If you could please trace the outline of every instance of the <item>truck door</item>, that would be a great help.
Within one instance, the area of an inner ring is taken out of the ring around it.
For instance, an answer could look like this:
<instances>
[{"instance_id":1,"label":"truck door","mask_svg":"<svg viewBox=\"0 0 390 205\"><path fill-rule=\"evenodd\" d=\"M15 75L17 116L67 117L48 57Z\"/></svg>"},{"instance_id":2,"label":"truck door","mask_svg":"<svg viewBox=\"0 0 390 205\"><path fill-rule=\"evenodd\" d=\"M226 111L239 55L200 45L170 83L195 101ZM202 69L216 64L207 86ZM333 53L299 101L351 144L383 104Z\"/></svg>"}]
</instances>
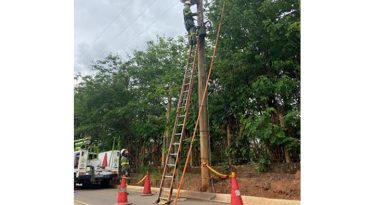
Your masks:
<instances>
[{"instance_id":1,"label":"truck door","mask_svg":"<svg viewBox=\"0 0 390 205\"><path fill-rule=\"evenodd\" d=\"M80 152L78 168L77 176L81 176L86 174L86 170L88 155L88 151L84 150L81 150Z\"/></svg>"},{"instance_id":2,"label":"truck door","mask_svg":"<svg viewBox=\"0 0 390 205\"><path fill-rule=\"evenodd\" d=\"M80 153L78 152L76 152L74 156L74 169L78 169L79 163Z\"/></svg>"},{"instance_id":3,"label":"truck door","mask_svg":"<svg viewBox=\"0 0 390 205\"><path fill-rule=\"evenodd\" d=\"M113 171L118 171L119 165L119 160L120 152L118 151L112 151L111 154L110 164L112 172Z\"/></svg>"}]
</instances>

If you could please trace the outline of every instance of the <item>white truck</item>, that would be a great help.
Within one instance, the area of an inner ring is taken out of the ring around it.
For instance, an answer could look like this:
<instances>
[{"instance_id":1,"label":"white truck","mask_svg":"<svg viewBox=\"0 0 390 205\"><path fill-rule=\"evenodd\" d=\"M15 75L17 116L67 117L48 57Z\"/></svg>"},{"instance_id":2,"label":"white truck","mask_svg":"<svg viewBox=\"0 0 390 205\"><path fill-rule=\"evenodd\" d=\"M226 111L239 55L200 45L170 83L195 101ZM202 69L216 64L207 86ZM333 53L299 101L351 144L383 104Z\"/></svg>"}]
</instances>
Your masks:
<instances>
[{"instance_id":1,"label":"white truck","mask_svg":"<svg viewBox=\"0 0 390 205\"><path fill-rule=\"evenodd\" d=\"M104 152L96 153L90 152L86 149L79 149L74 152L74 186L80 186L99 185L105 187L116 184L118 179L119 163L120 154L120 150L113 150ZM103 161L106 155L106 162Z\"/></svg>"}]
</instances>

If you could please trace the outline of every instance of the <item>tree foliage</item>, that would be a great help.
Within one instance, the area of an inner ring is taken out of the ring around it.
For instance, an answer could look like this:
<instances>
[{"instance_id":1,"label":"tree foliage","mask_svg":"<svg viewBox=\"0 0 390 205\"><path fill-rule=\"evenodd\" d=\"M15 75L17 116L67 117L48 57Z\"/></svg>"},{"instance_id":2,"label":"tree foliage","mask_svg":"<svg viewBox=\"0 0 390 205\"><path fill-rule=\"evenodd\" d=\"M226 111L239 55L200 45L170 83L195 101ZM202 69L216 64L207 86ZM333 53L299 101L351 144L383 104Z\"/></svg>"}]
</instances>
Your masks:
<instances>
[{"instance_id":1,"label":"tree foliage","mask_svg":"<svg viewBox=\"0 0 390 205\"><path fill-rule=\"evenodd\" d=\"M259 163L265 158L269 160L282 162L299 161L300 145L300 21L300 2L296 0L226 0L226 9L218 51L219 55L215 63L214 84L210 96L210 117L218 117L212 121L212 133L219 128L230 127L233 136L227 155L234 158L235 163L252 161ZM219 15L223 1L216 1L210 8L209 18L215 25L219 20ZM214 142L214 150L220 145ZM221 135L218 140L224 141Z\"/></svg>"},{"instance_id":2,"label":"tree foliage","mask_svg":"<svg viewBox=\"0 0 390 205\"><path fill-rule=\"evenodd\" d=\"M172 89L174 93L178 93L181 82L184 54L183 50L185 47L183 38L178 38L177 40L161 38L156 42L148 42L148 46L146 51L135 51L133 56L126 60L121 59L119 56L108 55L105 59L98 61L93 65L94 75L82 77L81 82L75 87L75 137L92 136L96 141L100 141L102 145L101 149L107 149L111 148L113 137L117 137L122 147L127 147L130 151L136 164L142 164L146 154L143 151L145 147L154 147L148 151L158 150L157 144L161 141L161 136L165 126L165 116L168 90ZM151 160L158 161L151 156Z\"/></svg>"}]
</instances>

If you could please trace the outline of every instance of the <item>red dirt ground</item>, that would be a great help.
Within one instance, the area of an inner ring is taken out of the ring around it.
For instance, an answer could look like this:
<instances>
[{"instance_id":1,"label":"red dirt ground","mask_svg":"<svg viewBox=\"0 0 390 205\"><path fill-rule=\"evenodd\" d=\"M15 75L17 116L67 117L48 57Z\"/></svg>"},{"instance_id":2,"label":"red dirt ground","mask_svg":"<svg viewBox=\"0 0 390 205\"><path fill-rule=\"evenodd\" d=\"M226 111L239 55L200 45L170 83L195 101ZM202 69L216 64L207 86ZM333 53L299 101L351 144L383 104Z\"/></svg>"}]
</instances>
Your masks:
<instances>
[{"instance_id":1,"label":"red dirt ground","mask_svg":"<svg viewBox=\"0 0 390 205\"><path fill-rule=\"evenodd\" d=\"M279 165L275 165L271 167L269 172L265 173L257 173L255 167L250 165L233 166L237 173L237 181L242 195L282 199L289 199L300 200L300 164L281 164ZM199 191L200 183L200 179L199 168L191 168L186 175L182 189L197 191ZM214 182L210 189L210 192L223 193L230 193L230 179L222 180L212 174L213 181ZM152 187L159 187L159 177L155 175L152 179ZM130 184L135 185L137 179L142 178L139 176L132 179ZM216 167L217 171L218 167Z\"/></svg>"}]
</instances>

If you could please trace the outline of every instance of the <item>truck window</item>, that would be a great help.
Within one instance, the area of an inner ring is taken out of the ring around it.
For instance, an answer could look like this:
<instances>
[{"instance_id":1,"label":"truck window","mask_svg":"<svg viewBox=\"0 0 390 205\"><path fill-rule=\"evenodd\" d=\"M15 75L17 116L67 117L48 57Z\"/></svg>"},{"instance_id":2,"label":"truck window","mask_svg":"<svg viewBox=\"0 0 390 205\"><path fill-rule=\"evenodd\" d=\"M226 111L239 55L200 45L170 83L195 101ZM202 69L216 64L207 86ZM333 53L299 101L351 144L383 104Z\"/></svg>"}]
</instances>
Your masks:
<instances>
[{"instance_id":1,"label":"truck window","mask_svg":"<svg viewBox=\"0 0 390 205\"><path fill-rule=\"evenodd\" d=\"M78 168L79 161L80 153L78 153L75 155L74 164L74 168Z\"/></svg>"},{"instance_id":2,"label":"truck window","mask_svg":"<svg viewBox=\"0 0 390 205\"><path fill-rule=\"evenodd\" d=\"M97 155L95 154L89 154L88 160L89 158L89 160L97 158Z\"/></svg>"}]
</instances>

